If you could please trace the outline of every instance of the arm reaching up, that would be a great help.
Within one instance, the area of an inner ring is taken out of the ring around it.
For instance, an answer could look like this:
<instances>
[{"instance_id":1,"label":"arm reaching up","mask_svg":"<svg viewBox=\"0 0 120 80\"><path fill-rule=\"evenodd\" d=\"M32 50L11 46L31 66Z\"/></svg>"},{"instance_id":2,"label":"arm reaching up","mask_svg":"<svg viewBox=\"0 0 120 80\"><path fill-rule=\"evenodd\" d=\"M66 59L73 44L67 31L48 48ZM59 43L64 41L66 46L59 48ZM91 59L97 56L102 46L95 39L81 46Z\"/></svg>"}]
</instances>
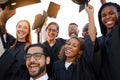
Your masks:
<instances>
[{"instance_id":1,"label":"arm reaching up","mask_svg":"<svg viewBox=\"0 0 120 80\"><path fill-rule=\"evenodd\" d=\"M9 18L11 18L16 12L16 10L11 10L10 11L9 6L6 6L4 10L1 8L0 9L0 27L6 26L5 25Z\"/></svg>"},{"instance_id":2,"label":"arm reaching up","mask_svg":"<svg viewBox=\"0 0 120 80\"><path fill-rule=\"evenodd\" d=\"M100 0L101 4L107 3L106 2L106 0Z\"/></svg>"},{"instance_id":3,"label":"arm reaching up","mask_svg":"<svg viewBox=\"0 0 120 80\"><path fill-rule=\"evenodd\" d=\"M94 20L94 10L93 5L92 7L89 3L88 5L85 5L85 8L88 15L89 24L88 33L93 43L94 44L96 37L96 30Z\"/></svg>"},{"instance_id":4,"label":"arm reaching up","mask_svg":"<svg viewBox=\"0 0 120 80\"><path fill-rule=\"evenodd\" d=\"M8 6L6 6L4 10L0 7L0 56L4 53L5 49L4 50L5 46L5 40L3 36L4 34L5 36L6 30L5 26L6 24L6 23L10 17L11 17L15 14L15 10L10 10Z\"/></svg>"}]
</instances>

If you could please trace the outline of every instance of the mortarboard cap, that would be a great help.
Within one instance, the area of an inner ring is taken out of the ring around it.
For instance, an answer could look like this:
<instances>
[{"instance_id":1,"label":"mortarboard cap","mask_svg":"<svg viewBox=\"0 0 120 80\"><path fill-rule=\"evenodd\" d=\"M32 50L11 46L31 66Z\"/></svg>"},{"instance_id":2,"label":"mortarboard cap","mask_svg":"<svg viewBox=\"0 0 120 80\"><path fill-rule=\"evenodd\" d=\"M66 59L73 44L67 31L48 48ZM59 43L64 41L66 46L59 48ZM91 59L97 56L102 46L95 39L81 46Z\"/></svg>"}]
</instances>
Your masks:
<instances>
[{"instance_id":1,"label":"mortarboard cap","mask_svg":"<svg viewBox=\"0 0 120 80\"><path fill-rule=\"evenodd\" d=\"M16 8L25 6L30 5L32 4L41 2L41 0L0 0L0 4L3 9L6 5L10 6L10 9L16 9Z\"/></svg>"},{"instance_id":2,"label":"mortarboard cap","mask_svg":"<svg viewBox=\"0 0 120 80\"><path fill-rule=\"evenodd\" d=\"M35 18L32 29L34 30L35 29L40 28L41 31L42 26L43 28L44 23L46 20L47 16L47 12L43 11L43 15L41 14L37 14L35 17Z\"/></svg>"},{"instance_id":3,"label":"mortarboard cap","mask_svg":"<svg viewBox=\"0 0 120 80\"><path fill-rule=\"evenodd\" d=\"M47 12L49 17L57 18L56 17L58 12L60 8L60 5L53 2L50 2Z\"/></svg>"},{"instance_id":4,"label":"mortarboard cap","mask_svg":"<svg viewBox=\"0 0 120 80\"><path fill-rule=\"evenodd\" d=\"M91 0L72 0L73 2L79 5L80 5L79 12L83 10L85 8L85 4L89 4L87 3Z\"/></svg>"},{"instance_id":5,"label":"mortarboard cap","mask_svg":"<svg viewBox=\"0 0 120 80\"><path fill-rule=\"evenodd\" d=\"M0 4L4 4L5 3L9 1L7 0L0 0Z\"/></svg>"},{"instance_id":6,"label":"mortarboard cap","mask_svg":"<svg viewBox=\"0 0 120 80\"><path fill-rule=\"evenodd\" d=\"M4 9L6 5L8 5L9 0L0 0L0 8Z\"/></svg>"}]
</instances>

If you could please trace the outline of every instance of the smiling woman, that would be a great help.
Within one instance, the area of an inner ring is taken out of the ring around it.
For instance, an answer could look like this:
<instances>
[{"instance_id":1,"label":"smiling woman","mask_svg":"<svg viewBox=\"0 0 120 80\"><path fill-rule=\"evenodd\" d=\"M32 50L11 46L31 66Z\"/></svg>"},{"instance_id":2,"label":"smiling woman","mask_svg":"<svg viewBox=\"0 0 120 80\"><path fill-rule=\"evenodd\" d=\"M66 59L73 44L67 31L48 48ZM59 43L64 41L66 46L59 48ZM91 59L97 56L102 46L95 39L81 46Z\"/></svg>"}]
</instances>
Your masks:
<instances>
[{"instance_id":1,"label":"smiling woman","mask_svg":"<svg viewBox=\"0 0 120 80\"><path fill-rule=\"evenodd\" d=\"M38 3L36 4L34 4L27 6L19 8L16 9L16 13L13 17L9 19L9 22L8 20L6 27L7 25L7 31L13 35L15 38L16 34L15 29L16 25L19 20L24 20L25 19L29 21L30 23L31 29L35 18L35 15L38 14L42 13L42 11L37 7L40 7L40 4ZM33 41L34 42L38 41L37 40L37 36L33 30L32 35L34 36ZM12 31L11 29L12 27Z\"/></svg>"},{"instance_id":2,"label":"smiling woman","mask_svg":"<svg viewBox=\"0 0 120 80\"><path fill-rule=\"evenodd\" d=\"M35 17L36 14L40 14L43 13L43 10L47 11L50 1L52 1L60 5L60 10L59 10L56 18L49 18L48 16L47 24L52 21L53 23L53 21L57 22L60 26L60 31L58 37L61 37L67 39L69 38L68 33L67 35L68 31L67 30L69 23L74 22L78 24L79 31L80 31L78 36L82 37L82 29L84 25L88 22L87 15L83 9L79 14L79 5L72 2L72 0L67 0L63 1L59 0L41 0L41 3L39 3L23 7L19 8L16 10L16 14L8 21L6 27L7 25L7 28L8 32L14 35L15 36L16 36L15 33L15 25L19 20L24 19L28 19L31 24L32 27ZM101 5L100 0L99 1L95 0L90 0L90 2L89 3L93 5L95 9L95 22L97 29L97 36L101 36L100 29L99 31L98 17L97 19L98 10ZM33 43L36 42L37 42L37 36L33 30L32 33L32 34L34 38L32 38ZM118 0L105 0L108 2L110 1L115 2L119 4L120 4L120 1ZM11 29L12 27L12 31Z\"/></svg>"},{"instance_id":3,"label":"smiling woman","mask_svg":"<svg viewBox=\"0 0 120 80\"><path fill-rule=\"evenodd\" d=\"M5 51L1 57L0 58L1 58L0 61L0 67L2 70L0 74L0 79L3 80L9 80L7 79L16 80L14 79L19 80L23 80L27 78L28 78L29 75L28 74L26 70L25 63L25 61L23 57L25 53L24 49L25 49L26 46L28 46L28 44L31 44L31 40L30 37L31 39L30 28L30 23L26 20L21 20L17 23L16 30L16 34L17 38L16 39L12 37L9 33L5 32L4 33L3 37L5 38L2 40L5 40L5 44L7 51ZM2 22L3 20L4 25L3 23L0 27L2 28L0 29L5 29L5 28L4 24L7 24L4 22L6 22L8 18L9 20L10 15L8 17L8 13L9 13L9 15L12 11L7 7L6 6L4 10L1 9L0 22Z\"/></svg>"}]
</instances>

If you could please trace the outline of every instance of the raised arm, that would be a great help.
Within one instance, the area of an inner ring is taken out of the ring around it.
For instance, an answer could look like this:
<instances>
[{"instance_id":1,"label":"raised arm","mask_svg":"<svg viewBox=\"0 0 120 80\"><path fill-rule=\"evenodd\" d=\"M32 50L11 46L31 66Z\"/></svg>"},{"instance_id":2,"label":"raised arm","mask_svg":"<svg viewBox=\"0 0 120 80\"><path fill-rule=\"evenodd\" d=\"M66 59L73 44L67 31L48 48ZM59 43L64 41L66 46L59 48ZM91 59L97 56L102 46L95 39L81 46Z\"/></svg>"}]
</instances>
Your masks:
<instances>
[{"instance_id":1,"label":"raised arm","mask_svg":"<svg viewBox=\"0 0 120 80\"><path fill-rule=\"evenodd\" d=\"M0 51L1 49L0 53L2 53L0 55L2 55L4 51L3 47L4 48L6 48L6 42L5 44L6 39L7 38L2 36L6 36L6 28L5 27L6 23L10 17L11 17L15 14L15 10L10 10L8 6L6 6L4 10L0 7Z\"/></svg>"},{"instance_id":2,"label":"raised arm","mask_svg":"<svg viewBox=\"0 0 120 80\"><path fill-rule=\"evenodd\" d=\"M15 10L10 10L10 8L7 5L4 10L2 8L0 8L0 27L5 27L6 23L10 17L11 18L17 12ZM5 28L2 28L2 29L5 29ZM3 30L2 30L3 31ZM4 33L4 32L3 33Z\"/></svg>"},{"instance_id":3,"label":"raised arm","mask_svg":"<svg viewBox=\"0 0 120 80\"><path fill-rule=\"evenodd\" d=\"M100 0L101 4L107 3L106 2L106 0Z\"/></svg>"},{"instance_id":4,"label":"raised arm","mask_svg":"<svg viewBox=\"0 0 120 80\"><path fill-rule=\"evenodd\" d=\"M96 31L94 19L94 10L93 6L92 6L89 4L85 6L86 11L88 15L89 25L88 29L88 33L91 39L91 40L93 43L94 44L96 37Z\"/></svg>"}]
</instances>

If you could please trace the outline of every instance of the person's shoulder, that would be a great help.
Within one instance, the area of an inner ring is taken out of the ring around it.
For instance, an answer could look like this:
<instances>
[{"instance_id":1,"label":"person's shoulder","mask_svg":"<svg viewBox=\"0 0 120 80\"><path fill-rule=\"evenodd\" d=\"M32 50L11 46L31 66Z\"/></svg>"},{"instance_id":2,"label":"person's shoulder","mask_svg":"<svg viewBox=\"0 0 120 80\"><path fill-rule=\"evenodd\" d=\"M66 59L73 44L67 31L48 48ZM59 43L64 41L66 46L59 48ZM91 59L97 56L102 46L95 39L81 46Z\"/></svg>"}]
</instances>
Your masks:
<instances>
[{"instance_id":1,"label":"person's shoulder","mask_svg":"<svg viewBox=\"0 0 120 80\"><path fill-rule=\"evenodd\" d=\"M48 44L48 41L44 41L42 44L44 45Z\"/></svg>"},{"instance_id":2,"label":"person's shoulder","mask_svg":"<svg viewBox=\"0 0 120 80\"><path fill-rule=\"evenodd\" d=\"M57 40L67 40L60 37L58 37Z\"/></svg>"},{"instance_id":3,"label":"person's shoulder","mask_svg":"<svg viewBox=\"0 0 120 80\"><path fill-rule=\"evenodd\" d=\"M58 60L54 63L58 64L64 62L63 60Z\"/></svg>"},{"instance_id":4,"label":"person's shoulder","mask_svg":"<svg viewBox=\"0 0 120 80\"><path fill-rule=\"evenodd\" d=\"M59 60L57 61L53 64L54 70L60 70L64 68L65 62L66 61Z\"/></svg>"},{"instance_id":5,"label":"person's shoulder","mask_svg":"<svg viewBox=\"0 0 120 80\"><path fill-rule=\"evenodd\" d=\"M61 60L57 60L54 64L54 66L60 67L61 65L65 63L65 62Z\"/></svg>"},{"instance_id":6,"label":"person's shoulder","mask_svg":"<svg viewBox=\"0 0 120 80\"><path fill-rule=\"evenodd\" d=\"M15 41L16 40L14 36L8 33L6 33L6 38L9 40L14 40Z\"/></svg>"},{"instance_id":7,"label":"person's shoulder","mask_svg":"<svg viewBox=\"0 0 120 80\"><path fill-rule=\"evenodd\" d=\"M98 42L99 41L101 41L105 38L102 36L101 36L97 37Z\"/></svg>"},{"instance_id":8,"label":"person's shoulder","mask_svg":"<svg viewBox=\"0 0 120 80\"><path fill-rule=\"evenodd\" d=\"M61 42L65 43L66 41L67 40L59 37L56 39L56 40L60 42Z\"/></svg>"},{"instance_id":9,"label":"person's shoulder","mask_svg":"<svg viewBox=\"0 0 120 80\"><path fill-rule=\"evenodd\" d=\"M54 80L51 78L47 79L50 80Z\"/></svg>"}]
</instances>

